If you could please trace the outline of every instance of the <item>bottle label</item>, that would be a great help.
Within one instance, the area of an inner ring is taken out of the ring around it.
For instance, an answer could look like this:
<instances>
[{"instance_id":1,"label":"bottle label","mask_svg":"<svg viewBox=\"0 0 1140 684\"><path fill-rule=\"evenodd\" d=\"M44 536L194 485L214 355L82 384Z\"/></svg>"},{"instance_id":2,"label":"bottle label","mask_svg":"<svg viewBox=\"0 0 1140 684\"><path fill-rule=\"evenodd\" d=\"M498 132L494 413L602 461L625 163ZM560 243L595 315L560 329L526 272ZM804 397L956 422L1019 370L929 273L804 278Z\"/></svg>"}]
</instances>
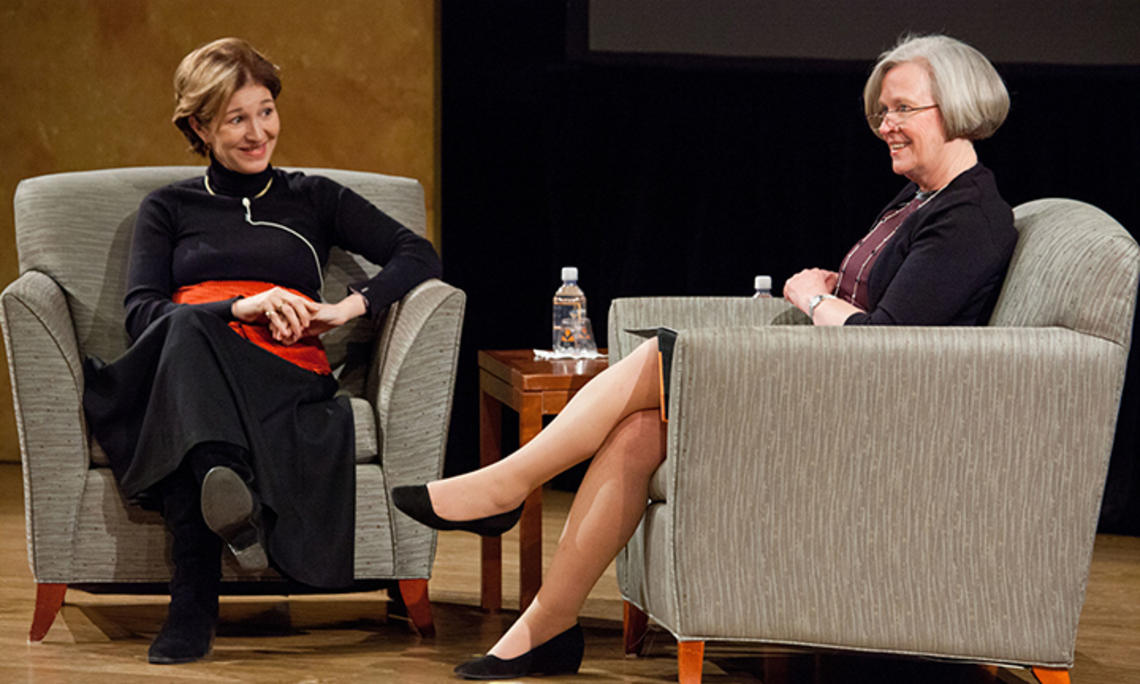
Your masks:
<instances>
[{"instance_id":1,"label":"bottle label","mask_svg":"<svg viewBox=\"0 0 1140 684\"><path fill-rule=\"evenodd\" d=\"M555 297L553 309L553 351L571 351L575 349L581 328L581 320L583 316L583 308L579 299L571 297L563 298Z\"/></svg>"},{"instance_id":2,"label":"bottle label","mask_svg":"<svg viewBox=\"0 0 1140 684\"><path fill-rule=\"evenodd\" d=\"M597 349L589 319L586 314L585 298L580 296L561 296L555 295L553 306L552 348L555 352L572 356L595 353Z\"/></svg>"}]
</instances>

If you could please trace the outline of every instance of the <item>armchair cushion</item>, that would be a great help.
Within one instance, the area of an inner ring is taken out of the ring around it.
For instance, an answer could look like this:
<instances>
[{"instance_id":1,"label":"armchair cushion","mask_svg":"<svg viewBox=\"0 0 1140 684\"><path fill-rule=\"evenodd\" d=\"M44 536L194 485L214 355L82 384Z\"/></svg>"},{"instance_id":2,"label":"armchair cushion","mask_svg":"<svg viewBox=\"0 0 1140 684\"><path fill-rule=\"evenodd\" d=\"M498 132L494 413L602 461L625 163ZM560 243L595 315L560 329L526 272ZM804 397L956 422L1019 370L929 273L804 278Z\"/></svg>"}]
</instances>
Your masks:
<instances>
[{"instance_id":1,"label":"armchair cushion","mask_svg":"<svg viewBox=\"0 0 1140 684\"><path fill-rule=\"evenodd\" d=\"M1110 340L1129 347L1137 286L1136 243L1108 214L1093 206L1070 199L1047 198L1020 205L1014 210L1019 237L1003 290L990 321L991 326L1058 326Z\"/></svg>"},{"instance_id":2,"label":"armchair cushion","mask_svg":"<svg viewBox=\"0 0 1140 684\"><path fill-rule=\"evenodd\" d=\"M805 321L807 317L781 298L703 297L641 297L614 299L609 310L608 354L612 363L623 358L645 339L624 331L628 329L653 328L664 325L679 330L710 327L763 326L775 323L796 323Z\"/></svg>"}]
</instances>

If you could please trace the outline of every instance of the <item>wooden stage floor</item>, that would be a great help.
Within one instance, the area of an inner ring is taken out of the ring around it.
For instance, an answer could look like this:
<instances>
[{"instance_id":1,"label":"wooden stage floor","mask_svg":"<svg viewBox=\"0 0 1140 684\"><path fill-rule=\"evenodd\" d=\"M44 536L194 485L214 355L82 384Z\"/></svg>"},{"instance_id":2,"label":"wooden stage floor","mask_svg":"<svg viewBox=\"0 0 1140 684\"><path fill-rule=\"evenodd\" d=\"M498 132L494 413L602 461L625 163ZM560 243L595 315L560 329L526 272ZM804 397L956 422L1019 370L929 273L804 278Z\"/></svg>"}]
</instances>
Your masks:
<instances>
[{"instance_id":1,"label":"wooden stage floor","mask_svg":"<svg viewBox=\"0 0 1140 684\"><path fill-rule=\"evenodd\" d=\"M0 465L0 682L296 682L453 682L452 666L487 649L514 618L517 598L517 535L504 536L504 613L489 616L478 609L478 538L464 533L442 533L430 590L437 629L434 639L416 637L405 620L389 614L386 592L294 597L223 597L221 623L213 654L202 662L177 666L151 666L146 661L146 648L165 616L166 596L97 595L71 589L61 615L41 645L26 644L34 593L25 547L21 477L18 464ZM1072 673L1074 684L1120 684L1140 681L1140 538L1102 536L1097 539L1086 603L1079 626L1076 666ZM992 681L979 667L920 660L709 644L704 667L704 682L809 682L813 684L864 682L966 683ZM652 630L647 657L624 658L621 645L621 603L612 566L588 600L582 622L587 634L586 658L580 676L535 681L667 683L676 681L676 647L668 632ZM547 490L544 509L545 556L548 561L570 502L568 494ZM1000 670L997 680L1009 683L1033 681L1024 671Z\"/></svg>"}]
</instances>

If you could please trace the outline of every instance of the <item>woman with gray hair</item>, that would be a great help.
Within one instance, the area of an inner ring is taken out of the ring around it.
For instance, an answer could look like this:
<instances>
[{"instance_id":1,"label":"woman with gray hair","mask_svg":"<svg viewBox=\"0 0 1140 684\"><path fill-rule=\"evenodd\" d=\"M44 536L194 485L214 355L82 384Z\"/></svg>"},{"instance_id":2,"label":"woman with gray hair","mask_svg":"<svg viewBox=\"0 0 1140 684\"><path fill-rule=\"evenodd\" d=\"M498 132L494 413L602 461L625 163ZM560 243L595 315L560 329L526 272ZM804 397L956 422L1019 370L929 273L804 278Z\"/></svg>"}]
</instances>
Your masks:
<instances>
[{"instance_id":1,"label":"woman with gray hair","mask_svg":"<svg viewBox=\"0 0 1140 684\"><path fill-rule=\"evenodd\" d=\"M887 145L893 171L910 181L877 217L870 232L851 249L836 271L809 268L785 283L784 297L819 325L984 325L993 309L1016 239L1010 206L1000 197L992 173L979 163L972 141L990 136L1002 123L1009 108L1008 94L993 66L976 49L945 36L908 37L880 57L863 91L866 117L871 128ZM561 471L593 456L574 502L545 581L536 598L487 655L456 667L457 674L470 679L499 679L577 671L585 648L576 617L592 586L633 533L646 507L649 478L665 457L665 426L660 419L657 340L650 340L587 384L545 430L509 457L472 473L392 491L395 504L410 517L438 529L459 529L496 536L515 524L527 494Z\"/></svg>"},{"instance_id":2,"label":"woman with gray hair","mask_svg":"<svg viewBox=\"0 0 1140 684\"><path fill-rule=\"evenodd\" d=\"M893 171L911 181L878 217L875 228L845 257L838 272L815 269L803 270L785 283L784 296L819 324L985 324L993 307L1015 237L1010 209L998 193L992 174L980 164L972 141L990 137L1004 121L1009 109L1009 97L999 75L979 51L957 40L941 35L907 38L880 58L864 88L864 110L871 129L888 145Z\"/></svg>"}]
</instances>

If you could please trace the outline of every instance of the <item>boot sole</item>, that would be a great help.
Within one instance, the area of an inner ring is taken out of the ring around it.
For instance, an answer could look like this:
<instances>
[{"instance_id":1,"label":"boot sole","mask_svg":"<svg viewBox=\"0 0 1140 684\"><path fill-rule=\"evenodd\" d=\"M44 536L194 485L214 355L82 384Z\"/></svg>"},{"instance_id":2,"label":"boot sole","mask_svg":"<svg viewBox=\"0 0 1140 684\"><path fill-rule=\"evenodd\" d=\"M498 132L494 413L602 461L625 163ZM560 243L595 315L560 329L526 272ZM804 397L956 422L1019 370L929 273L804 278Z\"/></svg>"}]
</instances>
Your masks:
<instances>
[{"instance_id":1,"label":"boot sole","mask_svg":"<svg viewBox=\"0 0 1140 684\"><path fill-rule=\"evenodd\" d=\"M242 569L250 572L266 570L268 566L268 559L260 539L260 534L254 519L254 503L251 493L242 478L230 468L218 466L209 470L203 480L201 488L201 504L202 514L207 526L225 542Z\"/></svg>"},{"instance_id":2,"label":"boot sole","mask_svg":"<svg viewBox=\"0 0 1140 684\"><path fill-rule=\"evenodd\" d=\"M199 661L209 656L211 651L208 651L199 656L184 656L172 657L157 655L148 655L148 663L152 664L167 665L181 664Z\"/></svg>"}]
</instances>

